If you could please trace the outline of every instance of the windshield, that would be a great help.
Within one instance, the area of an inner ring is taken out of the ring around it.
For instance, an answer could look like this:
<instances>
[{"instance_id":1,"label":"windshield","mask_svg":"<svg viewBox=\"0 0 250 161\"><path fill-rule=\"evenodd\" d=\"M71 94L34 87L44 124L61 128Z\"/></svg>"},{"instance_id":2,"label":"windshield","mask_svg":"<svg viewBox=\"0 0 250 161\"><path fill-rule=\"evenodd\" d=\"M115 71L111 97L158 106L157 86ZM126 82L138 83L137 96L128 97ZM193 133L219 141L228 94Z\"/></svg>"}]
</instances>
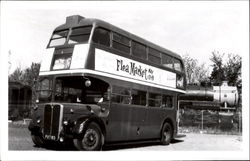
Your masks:
<instances>
[{"instance_id":1,"label":"windshield","mask_svg":"<svg viewBox=\"0 0 250 161\"><path fill-rule=\"evenodd\" d=\"M62 31L58 31L54 32L54 33L50 41L50 45L48 46L52 47L61 45L65 44L67 38L68 32L70 30L64 30Z\"/></svg>"},{"instance_id":2,"label":"windshield","mask_svg":"<svg viewBox=\"0 0 250 161\"><path fill-rule=\"evenodd\" d=\"M68 43L70 44L81 43L87 43L89 39L90 33L92 28L91 26L87 26L85 27L73 28L71 34L70 34Z\"/></svg>"},{"instance_id":3,"label":"windshield","mask_svg":"<svg viewBox=\"0 0 250 161\"><path fill-rule=\"evenodd\" d=\"M55 101L62 102L73 103L77 103L90 104L94 103L94 104L107 100L107 94L108 84L100 80L94 79L95 78L89 79L84 78L86 77L78 76L73 76L71 77L60 77L56 78L55 83ZM85 83L87 80L91 81L91 85L86 87Z\"/></svg>"},{"instance_id":4,"label":"windshield","mask_svg":"<svg viewBox=\"0 0 250 161\"><path fill-rule=\"evenodd\" d=\"M41 78L38 83L38 86L37 91L38 97L40 102L44 102L51 101L52 99L52 82L51 78Z\"/></svg>"},{"instance_id":5,"label":"windshield","mask_svg":"<svg viewBox=\"0 0 250 161\"><path fill-rule=\"evenodd\" d=\"M52 36L50 40L49 47L54 47L63 45L68 44L72 44L87 43L89 39L92 27L93 26L84 26L80 27L69 29L59 31L55 31Z\"/></svg>"}]
</instances>

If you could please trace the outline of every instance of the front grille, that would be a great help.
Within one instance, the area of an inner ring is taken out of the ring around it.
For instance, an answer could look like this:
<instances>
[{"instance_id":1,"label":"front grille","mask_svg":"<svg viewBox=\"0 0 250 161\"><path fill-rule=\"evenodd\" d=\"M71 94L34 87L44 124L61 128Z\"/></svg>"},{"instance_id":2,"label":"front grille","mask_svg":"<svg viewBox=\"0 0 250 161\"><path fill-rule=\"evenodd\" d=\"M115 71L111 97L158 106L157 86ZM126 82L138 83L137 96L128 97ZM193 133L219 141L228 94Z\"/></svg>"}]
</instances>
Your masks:
<instances>
[{"instance_id":1,"label":"front grille","mask_svg":"<svg viewBox=\"0 0 250 161\"><path fill-rule=\"evenodd\" d=\"M62 127L63 107L61 105L57 104L53 105L54 104L46 104L44 108L44 124L43 137L48 140L55 140L55 141L59 139L59 134Z\"/></svg>"}]
</instances>

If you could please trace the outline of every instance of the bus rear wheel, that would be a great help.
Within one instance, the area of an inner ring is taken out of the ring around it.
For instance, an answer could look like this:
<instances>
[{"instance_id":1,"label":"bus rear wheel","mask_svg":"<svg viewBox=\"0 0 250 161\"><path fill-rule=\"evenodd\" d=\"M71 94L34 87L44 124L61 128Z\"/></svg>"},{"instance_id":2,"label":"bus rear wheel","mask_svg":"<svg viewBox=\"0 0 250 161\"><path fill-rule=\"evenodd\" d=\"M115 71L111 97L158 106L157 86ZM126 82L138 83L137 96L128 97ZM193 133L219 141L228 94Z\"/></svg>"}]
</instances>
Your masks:
<instances>
[{"instance_id":1,"label":"bus rear wheel","mask_svg":"<svg viewBox=\"0 0 250 161\"><path fill-rule=\"evenodd\" d=\"M101 150L102 146L102 133L100 128L96 123L92 122L93 123L90 123L86 129L79 138L75 139L74 140L74 144L77 149L80 150L90 151Z\"/></svg>"},{"instance_id":2,"label":"bus rear wheel","mask_svg":"<svg viewBox=\"0 0 250 161\"><path fill-rule=\"evenodd\" d=\"M161 138L161 143L164 145L169 145L172 139L173 135L173 129L171 125L167 122L165 123L164 124L162 129Z\"/></svg>"}]
</instances>

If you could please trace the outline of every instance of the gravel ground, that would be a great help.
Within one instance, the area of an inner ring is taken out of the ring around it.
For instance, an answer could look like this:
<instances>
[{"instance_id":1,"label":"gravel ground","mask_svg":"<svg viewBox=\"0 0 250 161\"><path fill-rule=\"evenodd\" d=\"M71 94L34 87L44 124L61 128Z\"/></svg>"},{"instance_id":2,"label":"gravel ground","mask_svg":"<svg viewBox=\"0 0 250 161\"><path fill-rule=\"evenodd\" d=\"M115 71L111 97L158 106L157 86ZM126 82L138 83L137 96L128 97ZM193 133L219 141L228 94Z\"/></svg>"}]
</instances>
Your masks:
<instances>
[{"instance_id":1,"label":"gravel ground","mask_svg":"<svg viewBox=\"0 0 250 161\"><path fill-rule=\"evenodd\" d=\"M219 151L232 151L230 150L237 151L242 150L242 141L241 136L233 135L219 135L207 134L191 133L187 133L185 137L178 140L173 141L170 145L166 146L161 145L156 143L148 143L135 145L109 146L104 148L105 151L114 150L138 151L149 151L147 150L154 151L166 150L179 151L210 151L214 150ZM9 123L9 150L26 150L41 151L52 150L63 150L67 151L72 150L76 150L71 148L66 147L53 147L49 149L36 147L31 140L30 133L27 128L27 125Z\"/></svg>"}]
</instances>

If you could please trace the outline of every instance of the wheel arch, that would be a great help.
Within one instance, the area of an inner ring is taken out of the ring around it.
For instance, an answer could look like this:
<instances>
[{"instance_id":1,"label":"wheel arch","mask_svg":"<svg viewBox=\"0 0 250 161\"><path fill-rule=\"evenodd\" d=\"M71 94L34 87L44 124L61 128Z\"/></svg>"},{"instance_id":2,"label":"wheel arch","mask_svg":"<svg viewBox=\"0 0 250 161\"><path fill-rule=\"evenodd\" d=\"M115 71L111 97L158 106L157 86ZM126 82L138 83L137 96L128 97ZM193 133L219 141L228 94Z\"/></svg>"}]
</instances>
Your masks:
<instances>
[{"instance_id":1,"label":"wheel arch","mask_svg":"<svg viewBox=\"0 0 250 161\"><path fill-rule=\"evenodd\" d=\"M162 132L164 124L167 123L169 123L171 126L173 131L172 136L173 139L174 135L174 134L176 130L175 131L174 125L174 121L170 118L165 118L165 119L162 124L161 127L161 132Z\"/></svg>"},{"instance_id":2,"label":"wheel arch","mask_svg":"<svg viewBox=\"0 0 250 161\"><path fill-rule=\"evenodd\" d=\"M83 130L92 122L96 123L100 128L101 131L105 138L106 134L106 130L105 125L103 120L95 116L90 117L84 116L77 120L77 123L74 128L74 133L78 135L79 134L81 134L77 131L80 129L81 124L83 124L83 127L81 131L85 131Z\"/></svg>"}]
</instances>

